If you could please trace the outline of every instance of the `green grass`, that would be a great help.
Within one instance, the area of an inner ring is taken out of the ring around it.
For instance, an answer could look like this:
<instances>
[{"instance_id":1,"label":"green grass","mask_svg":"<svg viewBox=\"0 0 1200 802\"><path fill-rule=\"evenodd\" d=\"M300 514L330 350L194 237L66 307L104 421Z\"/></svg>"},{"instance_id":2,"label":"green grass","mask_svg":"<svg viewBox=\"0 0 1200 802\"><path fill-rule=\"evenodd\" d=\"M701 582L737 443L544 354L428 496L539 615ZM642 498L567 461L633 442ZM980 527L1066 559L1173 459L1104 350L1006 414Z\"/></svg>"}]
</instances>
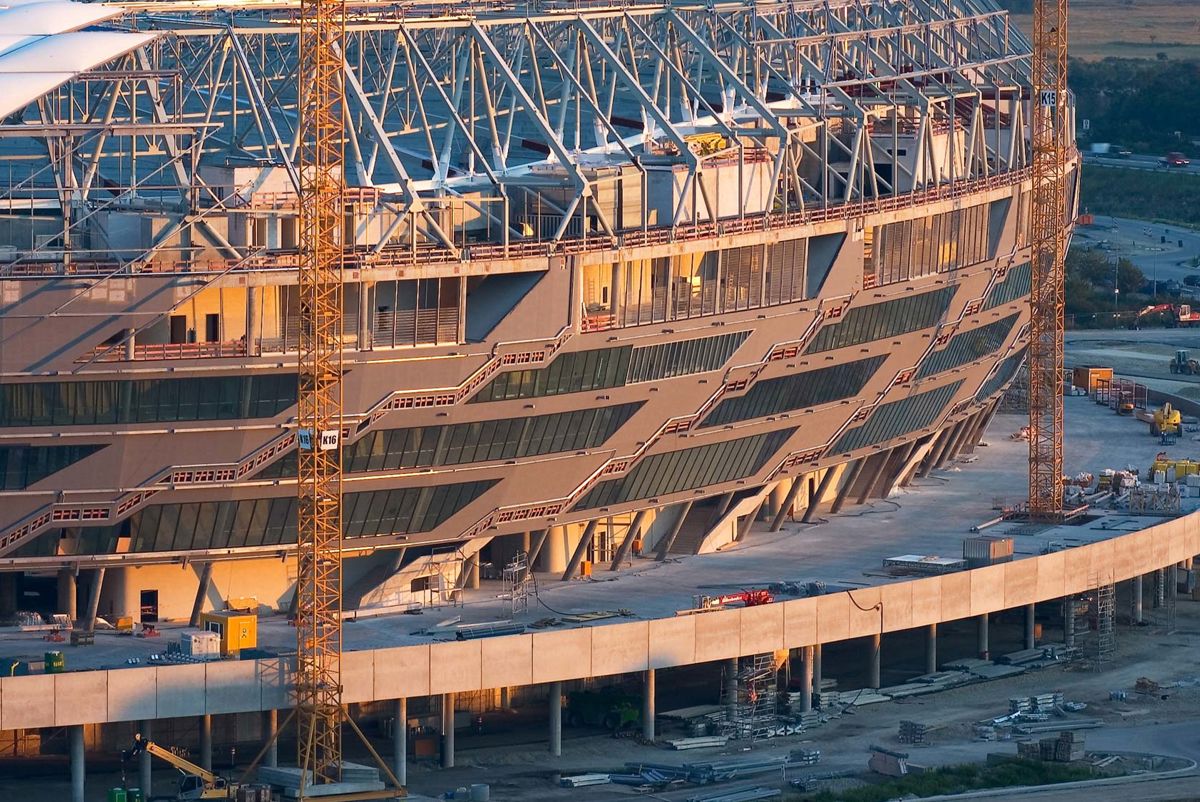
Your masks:
<instances>
[{"instance_id":1,"label":"green grass","mask_svg":"<svg viewBox=\"0 0 1200 802\"><path fill-rule=\"evenodd\" d=\"M1090 768L1020 759L1014 759L997 765L968 764L948 767L839 792L822 791L812 795L796 795L790 799L817 802L883 802L908 795L926 797L977 790L1019 786L1042 785L1091 779L1093 775Z\"/></svg>"},{"instance_id":2,"label":"green grass","mask_svg":"<svg viewBox=\"0 0 1200 802\"><path fill-rule=\"evenodd\" d=\"M1084 165L1082 173L1080 195L1080 210L1103 215L1116 216L1200 228L1200 176L1162 172Z\"/></svg>"}]
</instances>

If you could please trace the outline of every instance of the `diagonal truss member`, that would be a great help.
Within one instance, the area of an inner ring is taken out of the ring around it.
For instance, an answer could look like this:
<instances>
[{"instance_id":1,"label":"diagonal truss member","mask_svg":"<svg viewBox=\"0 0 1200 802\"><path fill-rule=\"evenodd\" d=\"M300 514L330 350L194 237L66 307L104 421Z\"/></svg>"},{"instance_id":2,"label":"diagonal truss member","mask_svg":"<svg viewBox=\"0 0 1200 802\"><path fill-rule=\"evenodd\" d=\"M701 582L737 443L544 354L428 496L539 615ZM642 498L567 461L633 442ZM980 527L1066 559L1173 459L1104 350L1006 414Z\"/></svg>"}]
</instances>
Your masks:
<instances>
[{"instance_id":1,"label":"diagonal truss member","mask_svg":"<svg viewBox=\"0 0 1200 802\"><path fill-rule=\"evenodd\" d=\"M344 200L343 186L344 80L342 57L345 28L345 0L302 0L299 33L299 290L300 308L298 423L300 434L298 485L297 681L298 765L316 785L340 781L342 761L341 655L342 649L341 590L342 478L341 474L343 257L341 234Z\"/></svg>"},{"instance_id":2,"label":"diagonal truss member","mask_svg":"<svg viewBox=\"0 0 1200 802\"><path fill-rule=\"evenodd\" d=\"M1029 355L1029 510L1032 517L1045 520L1060 518L1063 506L1063 408L1064 264L1067 241L1067 170L1070 129L1067 86L1068 0L1036 0L1034 7L1032 66L1033 99L1033 184L1031 226L1032 263L1031 336Z\"/></svg>"}]
</instances>

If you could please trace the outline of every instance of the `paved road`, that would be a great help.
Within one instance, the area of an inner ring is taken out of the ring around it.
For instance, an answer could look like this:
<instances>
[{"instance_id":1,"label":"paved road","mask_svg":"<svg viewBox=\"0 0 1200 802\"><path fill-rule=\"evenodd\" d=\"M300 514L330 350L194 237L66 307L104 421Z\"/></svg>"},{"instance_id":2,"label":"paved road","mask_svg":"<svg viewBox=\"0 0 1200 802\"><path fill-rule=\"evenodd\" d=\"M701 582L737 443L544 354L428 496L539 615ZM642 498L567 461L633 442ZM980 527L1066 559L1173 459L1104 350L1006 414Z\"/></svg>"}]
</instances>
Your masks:
<instances>
[{"instance_id":1,"label":"paved road","mask_svg":"<svg viewBox=\"0 0 1200 802\"><path fill-rule=\"evenodd\" d=\"M1125 169L1149 170L1194 175L1200 175L1200 165L1195 159L1188 167L1162 167L1159 162L1163 155L1135 154L1127 158L1084 153L1083 160L1087 164Z\"/></svg>"},{"instance_id":2,"label":"paved road","mask_svg":"<svg viewBox=\"0 0 1200 802\"><path fill-rule=\"evenodd\" d=\"M1048 788L1025 791L1017 791L985 797L989 800L1028 800L1032 802L1099 802L1103 800L1119 800L1125 802L1192 802L1200 798L1200 777L1194 776L1159 778L1148 777L1136 782L1104 787Z\"/></svg>"},{"instance_id":3,"label":"paved road","mask_svg":"<svg viewBox=\"0 0 1200 802\"><path fill-rule=\"evenodd\" d=\"M1073 240L1076 246L1097 248L1117 257L1127 257L1137 265L1151 282L1172 280L1180 282L1188 275L1200 275L1200 254L1200 231L1175 226L1154 224L1130 219L1097 215L1092 226L1077 226Z\"/></svg>"}]
</instances>

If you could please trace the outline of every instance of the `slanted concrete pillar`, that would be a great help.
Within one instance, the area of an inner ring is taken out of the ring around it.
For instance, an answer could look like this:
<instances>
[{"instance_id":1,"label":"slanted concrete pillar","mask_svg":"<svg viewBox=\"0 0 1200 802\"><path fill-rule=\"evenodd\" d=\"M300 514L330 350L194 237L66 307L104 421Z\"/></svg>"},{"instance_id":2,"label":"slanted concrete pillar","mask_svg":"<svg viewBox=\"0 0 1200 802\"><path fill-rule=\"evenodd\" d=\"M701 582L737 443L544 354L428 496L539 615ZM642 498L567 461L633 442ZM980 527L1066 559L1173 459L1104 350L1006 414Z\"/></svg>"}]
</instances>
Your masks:
<instances>
[{"instance_id":1,"label":"slanted concrete pillar","mask_svg":"<svg viewBox=\"0 0 1200 802\"><path fill-rule=\"evenodd\" d=\"M1036 645L1036 604L1028 604L1025 608L1025 649L1033 649Z\"/></svg>"},{"instance_id":2,"label":"slanted concrete pillar","mask_svg":"<svg viewBox=\"0 0 1200 802\"><path fill-rule=\"evenodd\" d=\"M136 359L136 329L130 328L125 330L126 338L123 345L124 355L124 360L128 361L132 361Z\"/></svg>"},{"instance_id":3,"label":"slanted concrete pillar","mask_svg":"<svg viewBox=\"0 0 1200 802\"><path fill-rule=\"evenodd\" d=\"M868 652L868 687L876 689L881 687L881 634L869 635Z\"/></svg>"},{"instance_id":4,"label":"slanted concrete pillar","mask_svg":"<svg viewBox=\"0 0 1200 802\"><path fill-rule=\"evenodd\" d=\"M985 660L990 659L989 636L989 615L985 613L977 616L977 635L978 647L977 649L979 658Z\"/></svg>"},{"instance_id":5,"label":"slanted concrete pillar","mask_svg":"<svg viewBox=\"0 0 1200 802\"><path fill-rule=\"evenodd\" d=\"M152 756L148 751L142 750L138 756L139 787L143 795L143 799L150 799L152 794ZM151 720L144 720L139 723L139 733L147 740L153 740Z\"/></svg>"},{"instance_id":6,"label":"slanted concrete pillar","mask_svg":"<svg viewBox=\"0 0 1200 802\"><path fill-rule=\"evenodd\" d=\"M656 553L656 560L661 562L667 558L671 547L674 543L693 505L693 501L689 500L678 505L678 516L675 520L670 530L663 536L658 545Z\"/></svg>"},{"instance_id":7,"label":"slanted concrete pillar","mask_svg":"<svg viewBox=\"0 0 1200 802\"><path fill-rule=\"evenodd\" d=\"M802 714L812 711L812 703L814 667L813 660L814 646L804 646L802 650L802 674L800 684L800 707Z\"/></svg>"},{"instance_id":8,"label":"slanted concrete pillar","mask_svg":"<svg viewBox=\"0 0 1200 802\"><path fill-rule=\"evenodd\" d=\"M926 628L926 661L925 670L926 674L932 674L937 672L938 666L937 641L938 629L937 623L931 623Z\"/></svg>"},{"instance_id":9,"label":"slanted concrete pillar","mask_svg":"<svg viewBox=\"0 0 1200 802\"><path fill-rule=\"evenodd\" d=\"M83 622L83 629L88 632L94 631L106 569L102 567L93 571L92 579L89 591L87 607Z\"/></svg>"},{"instance_id":10,"label":"slanted concrete pillar","mask_svg":"<svg viewBox=\"0 0 1200 802\"><path fill-rule=\"evenodd\" d=\"M1063 602L1064 645L1072 648L1075 644L1075 607L1073 598L1067 597Z\"/></svg>"},{"instance_id":11,"label":"slanted concrete pillar","mask_svg":"<svg viewBox=\"0 0 1200 802\"><path fill-rule=\"evenodd\" d=\"M69 567L63 567L58 571L57 586L57 612L65 614L74 619L77 614L77 590L76 577L73 569Z\"/></svg>"},{"instance_id":12,"label":"slanted concrete pillar","mask_svg":"<svg viewBox=\"0 0 1200 802\"><path fill-rule=\"evenodd\" d=\"M465 574L463 585L465 589L478 590L480 586L480 558L479 551L465 559L463 570Z\"/></svg>"},{"instance_id":13,"label":"slanted concrete pillar","mask_svg":"<svg viewBox=\"0 0 1200 802\"><path fill-rule=\"evenodd\" d=\"M782 502L776 511L773 519L770 524L769 531L774 532L780 529L789 512L792 508L801 490L805 484L805 475L799 475L793 479L787 493Z\"/></svg>"},{"instance_id":14,"label":"slanted concrete pillar","mask_svg":"<svg viewBox=\"0 0 1200 802\"><path fill-rule=\"evenodd\" d=\"M610 565L610 571L616 571L629 558L634 542L639 536L648 512L644 508L636 513Z\"/></svg>"},{"instance_id":15,"label":"slanted concrete pillar","mask_svg":"<svg viewBox=\"0 0 1200 802\"><path fill-rule=\"evenodd\" d=\"M561 756L562 752L562 682L554 682L550 684L549 699L549 748L550 754L556 757Z\"/></svg>"},{"instance_id":16,"label":"slanted concrete pillar","mask_svg":"<svg viewBox=\"0 0 1200 802\"><path fill-rule=\"evenodd\" d=\"M1132 578L1132 616L1134 624L1142 624L1144 621L1143 598L1144 589L1143 586L1143 575L1139 574Z\"/></svg>"},{"instance_id":17,"label":"slanted concrete pillar","mask_svg":"<svg viewBox=\"0 0 1200 802\"><path fill-rule=\"evenodd\" d=\"M441 762L442 768L453 768L455 764L455 735L454 718L456 698L455 692L442 694L442 749Z\"/></svg>"},{"instance_id":18,"label":"slanted concrete pillar","mask_svg":"<svg viewBox=\"0 0 1200 802\"><path fill-rule=\"evenodd\" d=\"M263 759L264 765L271 767L278 767L278 710L274 709L267 710L266 720L266 736L270 741L267 751Z\"/></svg>"},{"instance_id":19,"label":"slanted concrete pillar","mask_svg":"<svg viewBox=\"0 0 1200 802\"><path fill-rule=\"evenodd\" d=\"M200 724L200 764L204 769L212 771L212 715L206 714L201 717Z\"/></svg>"},{"instance_id":20,"label":"slanted concrete pillar","mask_svg":"<svg viewBox=\"0 0 1200 802\"><path fill-rule=\"evenodd\" d=\"M85 764L84 729L82 725L73 725L68 728L70 759L71 791L71 802L85 802Z\"/></svg>"},{"instance_id":21,"label":"slanted concrete pillar","mask_svg":"<svg viewBox=\"0 0 1200 802\"><path fill-rule=\"evenodd\" d=\"M400 698L395 701L395 722L393 734L393 763L392 770L401 786L407 786L407 698Z\"/></svg>"},{"instance_id":22,"label":"slanted concrete pillar","mask_svg":"<svg viewBox=\"0 0 1200 802\"><path fill-rule=\"evenodd\" d=\"M819 506L827 492L829 487L837 473L836 466L832 466L826 469L818 487L814 493L810 494L808 504L802 517L801 522L806 524L811 522L817 511Z\"/></svg>"},{"instance_id":23,"label":"slanted concrete pillar","mask_svg":"<svg viewBox=\"0 0 1200 802\"><path fill-rule=\"evenodd\" d=\"M597 517L587 523L579 541L562 576L562 581L568 581L574 578L594 539L599 520Z\"/></svg>"},{"instance_id":24,"label":"slanted concrete pillar","mask_svg":"<svg viewBox=\"0 0 1200 802\"><path fill-rule=\"evenodd\" d=\"M531 571L537 571L540 567L537 562L539 556L543 551L546 544L549 538L551 528L546 528L537 532L532 539L532 544L527 553L528 563Z\"/></svg>"},{"instance_id":25,"label":"slanted concrete pillar","mask_svg":"<svg viewBox=\"0 0 1200 802\"><path fill-rule=\"evenodd\" d=\"M845 502L847 496L856 482L868 458L864 457L856 460L847 472L842 485L831 507L830 512L834 514L839 513Z\"/></svg>"},{"instance_id":26,"label":"slanted concrete pillar","mask_svg":"<svg viewBox=\"0 0 1200 802\"><path fill-rule=\"evenodd\" d=\"M861 483L861 489L855 502L860 506L868 501L875 486L879 481L893 454L890 450L875 455L871 460L871 465L865 475L865 479Z\"/></svg>"},{"instance_id":27,"label":"slanted concrete pillar","mask_svg":"<svg viewBox=\"0 0 1200 802\"><path fill-rule=\"evenodd\" d=\"M189 626L196 627L200 625L200 619L211 585L211 581L213 569L213 562L208 562L203 564L189 622Z\"/></svg>"},{"instance_id":28,"label":"slanted concrete pillar","mask_svg":"<svg viewBox=\"0 0 1200 802\"><path fill-rule=\"evenodd\" d=\"M643 724L643 737L648 741L654 741L656 737L655 719L656 713L655 697L656 693L656 672L654 668L646 669L643 693L643 708L642 712Z\"/></svg>"}]
</instances>

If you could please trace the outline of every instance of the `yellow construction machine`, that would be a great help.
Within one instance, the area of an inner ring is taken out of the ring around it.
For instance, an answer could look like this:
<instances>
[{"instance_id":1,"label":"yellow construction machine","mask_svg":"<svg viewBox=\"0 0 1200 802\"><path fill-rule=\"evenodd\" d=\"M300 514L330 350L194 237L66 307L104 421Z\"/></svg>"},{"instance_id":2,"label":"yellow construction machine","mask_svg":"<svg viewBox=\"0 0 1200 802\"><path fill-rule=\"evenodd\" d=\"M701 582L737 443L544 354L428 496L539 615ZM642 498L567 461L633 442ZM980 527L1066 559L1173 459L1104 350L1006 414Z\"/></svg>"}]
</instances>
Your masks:
<instances>
[{"instance_id":1,"label":"yellow construction machine","mask_svg":"<svg viewBox=\"0 0 1200 802\"><path fill-rule=\"evenodd\" d=\"M132 750L123 754L123 759L130 759L145 752L166 762L173 766L182 774L176 799L181 801L200 800L233 800L236 794L236 785L208 770L183 758L145 738L140 734L135 734L135 744Z\"/></svg>"},{"instance_id":2,"label":"yellow construction machine","mask_svg":"<svg viewBox=\"0 0 1200 802\"><path fill-rule=\"evenodd\" d=\"M1182 421L1181 413L1167 401L1162 407L1154 411L1152 421L1150 425L1150 432L1152 436L1175 435L1179 434Z\"/></svg>"}]
</instances>

